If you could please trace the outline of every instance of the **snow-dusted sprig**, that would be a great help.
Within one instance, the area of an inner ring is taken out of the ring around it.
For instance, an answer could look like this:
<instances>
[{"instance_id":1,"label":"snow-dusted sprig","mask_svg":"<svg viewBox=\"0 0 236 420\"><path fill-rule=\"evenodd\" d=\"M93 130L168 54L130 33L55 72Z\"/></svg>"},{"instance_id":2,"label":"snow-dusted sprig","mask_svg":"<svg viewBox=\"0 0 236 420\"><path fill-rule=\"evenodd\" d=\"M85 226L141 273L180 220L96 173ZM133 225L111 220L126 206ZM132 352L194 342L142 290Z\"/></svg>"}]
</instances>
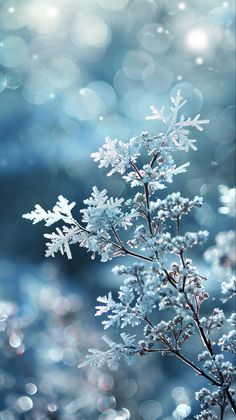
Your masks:
<instances>
[{"instance_id":1,"label":"snow-dusted sprig","mask_svg":"<svg viewBox=\"0 0 236 420\"><path fill-rule=\"evenodd\" d=\"M201 407L205 410L214 407L219 406L220 408L225 409L226 401L225 396L223 390L218 390L213 392L206 388L202 388L199 392L196 393L196 398L200 403ZM199 419L198 415L196 418Z\"/></svg>"},{"instance_id":2,"label":"snow-dusted sprig","mask_svg":"<svg viewBox=\"0 0 236 420\"><path fill-rule=\"evenodd\" d=\"M196 139L190 139L189 136L190 132L188 128L195 127L198 131L202 131L203 129L202 125L209 123L208 119L200 120L200 114L198 114L193 118L189 117L185 118L184 114L179 114L182 109L187 102L181 95L181 91L178 90L175 97L171 97L171 101L173 105L170 108L170 114L165 114L165 109L163 106L159 111L155 106L151 106L152 114L146 117L147 120L159 120L163 122L167 127L167 134L172 143L176 148L176 149L188 152L190 148L197 151L196 143Z\"/></svg>"},{"instance_id":3,"label":"snow-dusted sprig","mask_svg":"<svg viewBox=\"0 0 236 420\"><path fill-rule=\"evenodd\" d=\"M128 143L110 139L108 136L104 145L96 152L91 155L94 160L99 163L99 167L111 168L107 175L110 176L116 172L122 174L125 180L131 183L132 186L140 185L140 183L144 183L151 178L155 177L155 189L164 187L162 182L172 182L173 175L186 171L187 163L181 167L177 168L170 153L178 150L188 152L189 148L196 150L196 140L189 138L190 133L190 129L194 128L201 132L203 129L202 125L207 124L209 120L201 120L197 114L194 118L185 118L184 114L180 114L180 110L183 108L187 101L182 98L180 91L177 91L176 96L171 98L172 105L169 112L165 116L165 110L163 106L160 111L152 105L152 115L145 118L148 119L156 119L162 121L166 127L166 131L153 136L149 132L144 131L130 139ZM152 155L152 160L138 173L135 167L136 161L142 152L142 148L146 149L148 155ZM127 169L131 169L130 175L124 175ZM158 167L158 174L154 167L156 164Z\"/></svg>"},{"instance_id":4,"label":"snow-dusted sprig","mask_svg":"<svg viewBox=\"0 0 236 420\"><path fill-rule=\"evenodd\" d=\"M199 420L218 420L218 417L214 414L213 414L211 410L202 410L200 414L195 416L196 419Z\"/></svg>"},{"instance_id":5,"label":"snow-dusted sprig","mask_svg":"<svg viewBox=\"0 0 236 420\"><path fill-rule=\"evenodd\" d=\"M223 310L218 308L214 308L213 312L207 317L202 317L200 320L201 325L202 325L208 334L208 335L212 333L216 328L219 329L222 327L224 322L225 318Z\"/></svg>"},{"instance_id":6,"label":"snow-dusted sprig","mask_svg":"<svg viewBox=\"0 0 236 420\"><path fill-rule=\"evenodd\" d=\"M192 208L197 207L201 207L202 203L202 198L197 196L192 200L185 198L181 197L180 191L169 195L163 200L158 199L156 202L153 202L153 206L157 214L157 218L166 219L171 218L169 219L175 220L183 215L188 214Z\"/></svg>"},{"instance_id":7,"label":"snow-dusted sprig","mask_svg":"<svg viewBox=\"0 0 236 420\"><path fill-rule=\"evenodd\" d=\"M173 183L173 177L178 174L186 172L189 165L189 163L186 163L178 167L176 165L171 157L170 157L165 159L165 160L160 167L153 167L149 164L143 166L143 168L139 170L139 174L138 176L136 170L131 171L126 175L123 176L123 179L128 183L130 183L131 188L142 186L149 183L150 193L154 193L157 189L161 190L166 188L166 183ZM137 168L135 164L131 163L133 168Z\"/></svg>"},{"instance_id":8,"label":"snow-dusted sprig","mask_svg":"<svg viewBox=\"0 0 236 420\"><path fill-rule=\"evenodd\" d=\"M216 406L220 411L221 420L230 407L236 412L236 407L233 397L233 365L219 351L219 345L226 355L232 349L233 337L229 330L225 331L223 312L221 308L213 310L212 314L202 314L202 303L210 298L204 287L205 278L185 255L195 245L203 244L207 237L207 232L182 232L182 218L190 212L193 207L200 207L202 203L201 197L190 199L181 197L180 193L169 194L166 198L160 200L157 193L172 182L174 176L187 170L189 163L177 166L172 155L176 151L187 151L191 148L196 150L195 139L190 139L190 130L195 129L201 131L208 120L200 120L199 114L192 119L183 115L183 108L186 102L178 91L175 97L171 98L172 105L168 114L163 107L160 111L153 107L151 119L161 120L167 130L154 135L146 131L130 139L127 143L107 138L105 145L92 155L99 166L109 168L108 176L118 172L125 182L139 190L134 196L125 201L121 198L110 198L106 190L99 191L95 186L90 198L84 201L85 207L82 211L82 223L74 220L70 213L72 206L65 200L61 210L61 198L52 212L46 212L39 205L32 213L24 216L35 223L42 221L50 225L50 220L61 221L65 224L50 236L48 255L53 255L58 249L71 257L69 246L74 242L92 252L93 258L97 252L104 261L120 256L129 256L140 260L144 263L115 267L115 273L125 277L116 298L109 292L106 296L98 298L97 316L106 315L103 325L105 329L113 326L117 328L138 327L140 338L136 344L136 336L130 336L123 332L121 336L124 343L117 343L105 336L105 340L109 348L105 351L91 349L86 361L82 365L118 367L120 359L125 358L129 363L136 356L142 356L155 352L174 355L214 386L211 396L217 404L208 406L199 392L198 398L203 405L203 411L199 414L198 419L214 419ZM199 356L199 364L189 359L184 353L186 350L185 341L197 338L203 344L204 354ZM212 333L216 328L222 330L222 334L218 341L218 347L212 339ZM232 284L228 283L224 288L225 300L232 295ZM155 319L168 307L167 320ZM177 260L168 267L169 254L174 254ZM168 231L170 218L175 228ZM129 238L123 234L123 230L128 230Z\"/></svg>"},{"instance_id":9,"label":"snow-dusted sprig","mask_svg":"<svg viewBox=\"0 0 236 420\"><path fill-rule=\"evenodd\" d=\"M219 340L218 343L221 348L222 351L228 351L234 354L236 354L236 332L235 330L231 330L228 334L224 334Z\"/></svg>"},{"instance_id":10,"label":"snow-dusted sprig","mask_svg":"<svg viewBox=\"0 0 236 420\"><path fill-rule=\"evenodd\" d=\"M123 255L126 251L116 238L112 241L111 235L116 236L115 229L119 228L126 229L133 225L133 219L139 215L135 210L128 212L123 212L122 207L124 200L121 198L108 198L106 190L99 191L96 187L93 187L92 196L83 202L88 206L80 211L83 215L82 220L83 225L74 219L71 213L72 208L76 205L74 202L70 204L63 196L59 196L57 202L52 211L46 211L40 205L36 204L35 209L30 213L23 215L23 218L31 220L33 224L44 221L46 228L58 222L66 223L61 228L57 227L55 232L44 234L44 237L50 241L46 243L47 249L45 255L54 257L59 250L63 255L65 252L69 260L72 256L70 249L70 245L78 243L82 247L84 247L94 255L96 251L101 257L103 262L119 255Z\"/></svg>"},{"instance_id":11,"label":"snow-dusted sprig","mask_svg":"<svg viewBox=\"0 0 236 420\"><path fill-rule=\"evenodd\" d=\"M148 325L145 327L144 334L150 346L151 343L152 347L155 343L160 343L161 346L163 346L163 353L169 352L174 354L178 354L181 349L183 345L194 333L194 323L190 320L185 320L182 315L178 315L168 322L162 321L156 325L152 326Z\"/></svg>"},{"instance_id":12,"label":"snow-dusted sprig","mask_svg":"<svg viewBox=\"0 0 236 420\"><path fill-rule=\"evenodd\" d=\"M199 416L196 416L197 419L204 419L203 413L208 413L213 416L214 419L215 413L214 408L218 406L220 413L220 419L225 419L224 415L226 410L230 405L234 407L234 402L233 398L235 394L235 391L232 387L234 383L235 377L235 369L231 362L225 360L223 354L219 354L214 357L214 359L210 358L208 353L204 352L198 360L204 361L204 367L210 374L216 376L221 383L221 386L216 391L210 390L206 388L202 388L199 392L196 393L196 398L200 403L201 407L204 409Z\"/></svg>"},{"instance_id":13,"label":"snow-dusted sprig","mask_svg":"<svg viewBox=\"0 0 236 420\"><path fill-rule=\"evenodd\" d=\"M234 354L236 354L236 328L235 330L236 324L236 313L232 313L228 319L227 320L228 325L233 328L226 334L223 334L220 338L218 342L218 344L221 348L222 351L228 351Z\"/></svg>"}]
</instances>

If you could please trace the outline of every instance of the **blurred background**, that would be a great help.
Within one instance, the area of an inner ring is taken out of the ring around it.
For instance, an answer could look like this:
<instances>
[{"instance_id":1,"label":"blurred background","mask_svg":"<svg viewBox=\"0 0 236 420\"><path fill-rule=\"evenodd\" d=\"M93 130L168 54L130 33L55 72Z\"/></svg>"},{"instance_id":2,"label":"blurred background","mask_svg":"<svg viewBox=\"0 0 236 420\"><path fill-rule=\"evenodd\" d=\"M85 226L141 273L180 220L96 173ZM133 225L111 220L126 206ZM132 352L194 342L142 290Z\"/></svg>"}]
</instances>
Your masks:
<instances>
[{"instance_id":1,"label":"blurred background","mask_svg":"<svg viewBox=\"0 0 236 420\"><path fill-rule=\"evenodd\" d=\"M218 185L223 184L233 187L235 180L234 122L235 110L235 20L234 1L202 0L183 1L159 0L0 0L0 213L0 226L2 239L0 245L0 344L2 348L0 364L0 419L112 419L129 418L147 420L192 418L198 408L193 399L193 392L201 386L201 380L196 378L186 389L186 378L192 378L192 373L180 366L176 375L176 362L156 357L139 360L133 369L124 365L118 373L88 369L80 372L76 368L89 347L101 346L102 329L93 316L96 297L119 285L110 273L111 264L102 265L98 260L92 261L84 250L74 248L72 262L58 255L56 259L45 262L43 228L32 226L20 217L32 209L37 202L50 210L60 194L77 203L77 214L95 184L100 188L106 186L112 196L126 195L125 185L119 178L107 179L104 171L98 170L90 156L103 142L106 135L124 140L144 129L154 132L158 129L157 123L144 120L151 105L168 105L168 97L180 89L188 101L185 111L186 116L201 113L202 117L210 119L210 123L199 137L198 151L177 156L179 162L191 161L191 166L187 174L179 175L171 188L191 197L196 194L203 195L205 205L186 220L186 230L208 229L210 233L209 245L213 244L217 231L232 229L232 222L218 213ZM196 259L203 251L197 250ZM149 372L146 378L143 372Z\"/></svg>"}]
</instances>

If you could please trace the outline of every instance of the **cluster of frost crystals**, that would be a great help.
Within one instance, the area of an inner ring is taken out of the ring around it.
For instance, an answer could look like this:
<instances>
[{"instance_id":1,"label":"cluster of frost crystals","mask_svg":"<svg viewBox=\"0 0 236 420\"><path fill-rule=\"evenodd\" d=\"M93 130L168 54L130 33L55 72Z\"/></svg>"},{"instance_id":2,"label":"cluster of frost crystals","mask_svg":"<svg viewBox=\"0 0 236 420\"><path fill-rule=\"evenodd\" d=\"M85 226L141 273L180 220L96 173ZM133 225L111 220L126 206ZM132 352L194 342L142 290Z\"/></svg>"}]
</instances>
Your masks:
<instances>
[{"instance_id":1,"label":"cluster of frost crystals","mask_svg":"<svg viewBox=\"0 0 236 420\"><path fill-rule=\"evenodd\" d=\"M231 330L228 334L225 334L220 338L218 343L222 350L223 351L228 351L234 353L232 354L236 354L236 334L235 330Z\"/></svg>"},{"instance_id":2,"label":"cluster of frost crystals","mask_svg":"<svg viewBox=\"0 0 236 420\"><path fill-rule=\"evenodd\" d=\"M206 414L206 409L219 406L218 407L220 408L224 406L224 395L223 391L218 390L213 392L206 388L202 388L199 392L196 393L196 398L200 403L201 406L204 410L201 414L202 416L205 411ZM210 415L212 415L212 413L210 410ZM196 419L199 419L198 415ZM213 419L214 417L217 419L214 415Z\"/></svg>"},{"instance_id":3,"label":"cluster of frost crystals","mask_svg":"<svg viewBox=\"0 0 236 420\"><path fill-rule=\"evenodd\" d=\"M158 199L153 205L157 214L157 218L162 219L166 219L170 218L173 220L175 220L182 217L181 216L189 213L193 207L201 207L202 203L202 197L196 196L192 201L188 198L182 198L180 192L169 194L166 198L162 200Z\"/></svg>"},{"instance_id":4,"label":"cluster of frost crystals","mask_svg":"<svg viewBox=\"0 0 236 420\"><path fill-rule=\"evenodd\" d=\"M196 419L199 420L218 420L218 417L214 415L211 411L207 410L202 410L200 414L196 416Z\"/></svg>"},{"instance_id":5,"label":"cluster of frost crystals","mask_svg":"<svg viewBox=\"0 0 236 420\"><path fill-rule=\"evenodd\" d=\"M164 131L154 135L145 130L125 142L108 138L103 147L91 155L100 166L108 169L108 176L118 173L131 189L131 197L127 200L120 198L109 198L106 190L100 191L94 187L90 198L84 201L86 208L82 209L82 221L59 218L64 223L72 222L70 228L76 231L69 241L64 237L64 242L77 243L91 252L93 258L99 253L103 262L116 257L130 256L141 263L116 266L112 272L124 278L117 295L113 292L99 297L95 316L102 316L104 328L122 329L121 343L106 336L103 338L108 346L107 350L90 349L86 361L79 366L88 365L98 367L106 365L113 369L117 369L122 358L130 362L136 357L157 353L174 356L187 365L213 386L211 392L201 390L196 396L201 403L203 410L198 419L221 417L236 409L233 399L233 367L230 360L233 338L226 323L222 308L216 308L211 312L202 312L202 303L211 299L203 286L207 278L200 272L188 256L193 246L200 245L206 241L208 235L206 231L191 232L185 231L182 219L195 207L201 207L202 201L201 197L187 198L182 197L180 192L169 194L161 200L158 192L172 182L175 175L186 171L189 163L178 166L174 159L174 152L178 151L187 152L190 148L196 150L196 140L190 136L193 129L201 130L208 121L200 119L199 114L191 119L184 116L183 108L186 102L178 90L176 97L172 98L170 110L152 108L152 115L146 119L161 120ZM197 350L201 344L205 353L200 355L197 363L189 355L189 340ZM43 212L39 219L33 212L24 216L36 222L42 220L47 223L48 212ZM130 330L134 326L136 335L130 335ZM68 246L63 242L63 248L58 247L62 252ZM211 404L205 401L210 398Z\"/></svg>"}]
</instances>

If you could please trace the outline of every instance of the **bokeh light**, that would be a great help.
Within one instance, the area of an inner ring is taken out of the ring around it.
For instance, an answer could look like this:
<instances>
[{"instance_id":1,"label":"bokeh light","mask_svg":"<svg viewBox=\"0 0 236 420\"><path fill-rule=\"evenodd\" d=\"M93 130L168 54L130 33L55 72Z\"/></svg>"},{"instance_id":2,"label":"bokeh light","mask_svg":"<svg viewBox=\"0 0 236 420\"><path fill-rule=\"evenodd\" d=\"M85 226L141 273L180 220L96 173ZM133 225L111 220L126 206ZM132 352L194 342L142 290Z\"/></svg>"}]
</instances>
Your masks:
<instances>
[{"instance_id":1,"label":"bokeh light","mask_svg":"<svg viewBox=\"0 0 236 420\"><path fill-rule=\"evenodd\" d=\"M106 47L110 39L110 32L109 28L106 23L103 19L96 15L90 14L86 15L82 14L83 15L79 16L72 29L72 39L75 44L80 48L90 48L88 47L101 48Z\"/></svg>"},{"instance_id":2,"label":"bokeh light","mask_svg":"<svg viewBox=\"0 0 236 420\"><path fill-rule=\"evenodd\" d=\"M119 0L119 2L118 2L115 0L97 0L97 2L102 8L113 11L117 11L123 9L129 2L129 0Z\"/></svg>"},{"instance_id":3,"label":"bokeh light","mask_svg":"<svg viewBox=\"0 0 236 420\"><path fill-rule=\"evenodd\" d=\"M208 36L206 32L204 30L200 29L193 29L187 33L186 43L189 49L190 49L197 52L201 51L205 51L208 48L209 44Z\"/></svg>"},{"instance_id":4,"label":"bokeh light","mask_svg":"<svg viewBox=\"0 0 236 420\"><path fill-rule=\"evenodd\" d=\"M162 409L160 403L154 400L147 400L149 401L145 401L140 405L139 412L143 419L148 420L154 420L161 417L162 413Z\"/></svg>"},{"instance_id":5,"label":"bokeh light","mask_svg":"<svg viewBox=\"0 0 236 420\"><path fill-rule=\"evenodd\" d=\"M148 51L155 54L162 54L168 50L171 46L173 42L174 38L174 36L170 33L171 32L163 27L163 26L156 24L152 23L154 24L148 24L143 27L140 31L139 34L139 40L141 45Z\"/></svg>"},{"instance_id":6,"label":"bokeh light","mask_svg":"<svg viewBox=\"0 0 236 420\"><path fill-rule=\"evenodd\" d=\"M21 38L17 36L8 36L4 38L3 38L0 43L0 64L1 64L6 67L17 67L21 65L25 62L27 58L28 50L26 42Z\"/></svg>"}]
</instances>

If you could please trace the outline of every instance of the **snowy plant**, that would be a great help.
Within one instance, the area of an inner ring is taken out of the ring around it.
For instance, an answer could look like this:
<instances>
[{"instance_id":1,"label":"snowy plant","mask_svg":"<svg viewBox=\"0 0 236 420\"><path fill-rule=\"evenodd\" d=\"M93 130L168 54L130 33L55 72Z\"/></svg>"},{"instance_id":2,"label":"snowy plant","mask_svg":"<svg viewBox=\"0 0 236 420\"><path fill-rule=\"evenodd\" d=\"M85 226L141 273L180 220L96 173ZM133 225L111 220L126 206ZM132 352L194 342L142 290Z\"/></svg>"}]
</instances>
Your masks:
<instances>
[{"instance_id":1,"label":"snowy plant","mask_svg":"<svg viewBox=\"0 0 236 420\"><path fill-rule=\"evenodd\" d=\"M61 196L52 211L46 211L37 204L32 212L22 216L35 222L44 221L47 227L60 221L61 225L52 233L46 233L47 243L46 256L54 256L57 250L71 258L70 246L77 243L92 253L92 258L99 254L103 262L117 257L128 256L140 261L133 264L128 262L113 269L113 273L125 278L116 298L110 292L105 296L99 297L95 316L104 316L103 324L105 329L115 327L122 330L120 342L113 341L106 335L104 339L108 346L108 350L90 349L86 361L79 366L88 365L98 367L106 365L115 370L118 366L120 359L124 358L131 363L135 357L158 353L175 357L190 367L197 374L206 379L206 384L211 386L199 391L196 396L203 410L196 418L201 419L223 419L226 413L236 409L234 400L233 379L234 371L231 354L235 337L232 332L232 317L227 323L222 308L214 308L208 315L202 313L202 303L208 300L209 307L213 305L204 287L207 278L199 272L188 255L191 248L204 243L208 235L206 231L184 232L182 220L193 208L201 207L202 201L201 197L185 198L179 192L170 194L163 199L159 199L159 190L165 189L173 180L174 176L187 171L189 162L178 166L173 156L176 151L188 152L190 148L196 151L196 140L190 137L192 129L201 131L208 120L201 120L199 114L192 118L184 116L183 109L186 102L179 91L172 97L170 110L151 108L152 114L145 119L158 120L163 126L163 131L154 135L144 131L125 142L108 138L98 152L92 154L93 159L102 167L108 168L108 176L118 173L131 189L131 199L110 198L106 190L100 191L94 187L90 198L84 201L86 208L82 209L82 222L75 220L71 213L74 203L70 204ZM187 358L186 351L195 335L197 352L201 344L202 350L198 357ZM130 327L135 327L136 334L130 335ZM224 331L221 338L218 330ZM162 320L160 314L165 311Z\"/></svg>"}]
</instances>

